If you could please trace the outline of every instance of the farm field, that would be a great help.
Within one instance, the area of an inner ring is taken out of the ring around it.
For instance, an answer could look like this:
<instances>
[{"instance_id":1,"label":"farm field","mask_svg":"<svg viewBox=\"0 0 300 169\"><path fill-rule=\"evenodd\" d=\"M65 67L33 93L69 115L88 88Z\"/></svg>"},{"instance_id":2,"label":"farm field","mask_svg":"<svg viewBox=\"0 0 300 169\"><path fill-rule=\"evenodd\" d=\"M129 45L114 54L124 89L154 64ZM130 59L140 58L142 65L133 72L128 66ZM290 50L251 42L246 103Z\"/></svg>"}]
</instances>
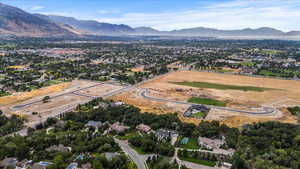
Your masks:
<instances>
[{"instance_id":1,"label":"farm field","mask_svg":"<svg viewBox=\"0 0 300 169\"><path fill-rule=\"evenodd\" d=\"M131 91L113 97L114 100L120 100L138 107L144 112L151 112L161 114L178 112L181 119L186 122L200 123L200 120L196 119L183 117L182 113L189 107L188 105L178 104L171 102L163 102L146 99L139 94L142 89L149 89L148 96L176 101L188 102L189 99L193 98L206 98L212 100L216 100L226 104L226 107L246 111L261 111L262 107L271 107L278 110L271 114L265 115L245 114L243 113L212 109L206 118L207 121L218 120L230 126L240 126L246 123L269 121L272 120L291 123L297 123L297 118L287 111L286 110L287 107L298 105L300 102L300 81L286 80L267 78L254 77L215 73L187 71L179 71L169 73L137 86L137 88ZM193 83L195 82L200 82L196 84L206 85L206 87L197 87L186 85L182 85L182 83Z\"/></svg>"}]
</instances>

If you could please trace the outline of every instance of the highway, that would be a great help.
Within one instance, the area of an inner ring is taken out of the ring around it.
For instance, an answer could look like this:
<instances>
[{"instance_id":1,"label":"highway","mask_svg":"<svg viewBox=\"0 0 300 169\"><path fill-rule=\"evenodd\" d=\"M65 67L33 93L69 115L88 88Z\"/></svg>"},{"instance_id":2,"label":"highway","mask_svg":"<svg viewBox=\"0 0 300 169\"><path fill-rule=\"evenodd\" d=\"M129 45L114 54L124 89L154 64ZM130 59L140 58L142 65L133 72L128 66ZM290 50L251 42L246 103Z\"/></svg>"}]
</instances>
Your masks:
<instances>
[{"instance_id":1,"label":"highway","mask_svg":"<svg viewBox=\"0 0 300 169\"><path fill-rule=\"evenodd\" d=\"M129 157L137 166L138 169L148 169L146 165L144 164L146 164L142 156L140 155L134 150L130 147L126 141L122 141L115 138L114 139L116 143L118 143L121 148Z\"/></svg>"},{"instance_id":2,"label":"highway","mask_svg":"<svg viewBox=\"0 0 300 169\"><path fill-rule=\"evenodd\" d=\"M276 111L276 109L269 107L262 107L262 110L264 110L259 112L251 111L241 110L230 108L216 106L206 105L204 105L210 108L222 110L234 112L249 114L254 115L267 115L271 114ZM148 89L144 89L138 94L141 96L146 99L153 101L162 102L167 102L179 104L188 105L202 105L200 104L190 103L182 101L169 100L169 99L158 98L146 95L150 92L149 91Z\"/></svg>"}]
</instances>

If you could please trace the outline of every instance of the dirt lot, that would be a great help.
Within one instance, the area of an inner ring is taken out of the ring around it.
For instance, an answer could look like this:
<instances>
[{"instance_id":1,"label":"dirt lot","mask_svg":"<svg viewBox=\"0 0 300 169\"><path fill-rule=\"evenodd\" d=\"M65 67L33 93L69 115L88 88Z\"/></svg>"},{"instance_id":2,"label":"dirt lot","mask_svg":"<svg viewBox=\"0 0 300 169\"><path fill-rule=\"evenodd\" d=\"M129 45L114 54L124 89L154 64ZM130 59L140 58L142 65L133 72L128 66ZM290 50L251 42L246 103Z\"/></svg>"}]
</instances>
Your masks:
<instances>
[{"instance_id":1,"label":"dirt lot","mask_svg":"<svg viewBox=\"0 0 300 169\"><path fill-rule=\"evenodd\" d=\"M289 99L293 100L300 101L300 81L282 80L278 79L264 78L259 78L253 77L232 75L226 74L221 74L202 72L178 71L167 75L147 83L142 86L144 88L150 88L162 90L169 91L173 89L180 88L189 90L192 89L197 90L197 88L190 87L186 86L180 86L173 84L168 83L171 82L179 82L188 81L192 82L194 81L224 84L230 85L251 86L277 89L275 90L269 90L262 92L250 91L226 90L204 89L199 89L198 93L194 92L195 95L200 94L208 95L219 99L224 101L228 100L232 103L235 103L245 105L255 105L270 104L283 100Z\"/></svg>"},{"instance_id":2,"label":"dirt lot","mask_svg":"<svg viewBox=\"0 0 300 169\"><path fill-rule=\"evenodd\" d=\"M98 86L94 87L86 89L87 90L82 90L75 93L79 94L90 95L92 96L101 97L102 95L112 91L117 90L123 88L122 86L114 85L110 84L106 84L101 86Z\"/></svg>"},{"instance_id":3,"label":"dirt lot","mask_svg":"<svg viewBox=\"0 0 300 169\"><path fill-rule=\"evenodd\" d=\"M292 106L300 104L300 82L298 81L263 78L243 76L224 74L202 72L182 71L178 71L161 76L138 87L150 89L151 95L160 98L164 98L172 100L186 101L189 97L207 97L220 100L226 102L228 107L241 109L244 110L251 110L265 106L273 107L282 110L267 116L257 115L246 115L241 113L221 111L212 109L207 118L207 120L219 120L231 126L238 126L250 122L276 120L285 122L296 123L296 118L289 113L285 111L284 107ZM138 90L125 93L114 98L116 100L120 100L139 107L144 111L159 113L182 112L184 111L186 107L181 105L175 104L171 105L164 103L147 100L137 94ZM267 90L262 92L252 91L227 90L205 89L201 89L187 86L175 85L168 82L185 82L183 81L194 82L205 82L231 85L248 86L252 86L275 89L273 90ZM187 119L180 115L180 117L183 121L198 123L200 120L192 119Z\"/></svg>"},{"instance_id":4,"label":"dirt lot","mask_svg":"<svg viewBox=\"0 0 300 169\"><path fill-rule=\"evenodd\" d=\"M13 95L4 97L0 97L0 106L6 105L13 104L20 102L25 101L32 98L42 96L40 95L45 95L50 94L55 92L59 92L62 91L67 88L70 87L71 83L62 83L60 84L51 86L40 89L35 90L30 92L25 92L17 93Z\"/></svg>"},{"instance_id":5,"label":"dirt lot","mask_svg":"<svg viewBox=\"0 0 300 169\"><path fill-rule=\"evenodd\" d=\"M10 96L9 98L5 98L4 100L6 104L0 108L4 111L7 115L16 114L26 118L27 120L27 125L32 127L41 121L45 120L49 117L57 115L62 112L73 110L78 104L82 104L89 101L95 97L99 97L110 92L123 88L122 86L111 84L80 80L76 80L71 82L67 84L61 84L59 89L57 85L31 92L30 94L26 93L21 93L17 96ZM44 103L41 101L44 96L50 96L50 102ZM38 114L34 116L33 112L37 112ZM18 102L14 100L19 99ZM9 100L12 99L13 101Z\"/></svg>"}]
</instances>

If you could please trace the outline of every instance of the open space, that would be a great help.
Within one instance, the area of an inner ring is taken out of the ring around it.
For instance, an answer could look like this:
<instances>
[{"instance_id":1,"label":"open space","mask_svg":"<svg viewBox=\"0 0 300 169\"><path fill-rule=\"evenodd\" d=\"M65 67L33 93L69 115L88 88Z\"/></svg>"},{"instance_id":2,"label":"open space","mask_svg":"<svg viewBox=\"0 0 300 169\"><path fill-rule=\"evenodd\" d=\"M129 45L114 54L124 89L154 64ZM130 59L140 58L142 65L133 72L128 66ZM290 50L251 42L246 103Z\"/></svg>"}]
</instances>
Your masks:
<instances>
[{"instance_id":1,"label":"open space","mask_svg":"<svg viewBox=\"0 0 300 169\"><path fill-rule=\"evenodd\" d=\"M221 90L235 90L252 91L257 91L261 92L267 90L271 90L268 88L259 87L251 86L246 86L228 85L215 83L201 82L170 82L177 85L189 86L199 88L201 89L202 88L216 89Z\"/></svg>"},{"instance_id":2,"label":"open space","mask_svg":"<svg viewBox=\"0 0 300 169\"><path fill-rule=\"evenodd\" d=\"M93 99L98 97L102 97L118 91L125 87L117 84L107 83L103 83L91 81L80 80L76 80L71 82L48 87L32 91L33 92L20 93L16 95L4 97L0 98L3 106L1 108L5 113L10 114L16 114L20 116L25 117L27 120L26 124L29 126L33 126L40 122L44 121L49 117L57 116L65 112L73 110L77 107L78 104L82 104L87 102ZM42 101L45 96L49 96L50 100L47 102Z\"/></svg>"},{"instance_id":3,"label":"open space","mask_svg":"<svg viewBox=\"0 0 300 169\"><path fill-rule=\"evenodd\" d=\"M203 98L193 97L189 99L188 102L193 103L199 104L210 105L224 107L226 106L226 103L222 101L212 99L208 98Z\"/></svg>"},{"instance_id":4,"label":"open space","mask_svg":"<svg viewBox=\"0 0 300 169\"><path fill-rule=\"evenodd\" d=\"M182 103L190 101L191 98L197 98L197 99L197 103L217 105L220 107L226 106L229 110L216 109L212 108L208 115L206 116L206 120L218 120L230 126L240 126L246 123L274 120L284 122L293 123L297 123L297 118L291 115L286 109L286 107L297 105L300 103L300 81L255 77L238 75L188 71L178 71L169 73L137 86L137 88L114 97L115 100L121 100L129 104L135 105L145 112L162 113L168 113L179 112L179 116L183 121L190 122L199 123L200 120L188 118L184 118L181 113L185 111L190 106ZM206 84L206 88L202 88L184 85L174 84L183 82L186 84L189 82L194 83L195 81L200 82L196 84ZM158 100L148 99L141 95L142 89L148 89L146 95L152 98L159 98ZM258 112L258 114L245 113L242 111L251 112ZM271 112L264 114L259 114L259 112ZM239 111L231 111L231 109L237 110ZM208 99L199 99L198 98L207 98ZM223 89L226 85L226 90Z\"/></svg>"},{"instance_id":5,"label":"open space","mask_svg":"<svg viewBox=\"0 0 300 169\"><path fill-rule=\"evenodd\" d=\"M198 144L197 138L187 138L189 139L184 138L180 138L179 141L179 147L186 149L199 149L201 148ZM182 140L185 139L187 140ZM184 142L185 141L187 142Z\"/></svg>"},{"instance_id":6,"label":"open space","mask_svg":"<svg viewBox=\"0 0 300 169\"><path fill-rule=\"evenodd\" d=\"M192 158L184 157L180 157L181 160L190 162L202 165L213 167L217 164L216 163L215 161L211 161L203 160Z\"/></svg>"}]
</instances>

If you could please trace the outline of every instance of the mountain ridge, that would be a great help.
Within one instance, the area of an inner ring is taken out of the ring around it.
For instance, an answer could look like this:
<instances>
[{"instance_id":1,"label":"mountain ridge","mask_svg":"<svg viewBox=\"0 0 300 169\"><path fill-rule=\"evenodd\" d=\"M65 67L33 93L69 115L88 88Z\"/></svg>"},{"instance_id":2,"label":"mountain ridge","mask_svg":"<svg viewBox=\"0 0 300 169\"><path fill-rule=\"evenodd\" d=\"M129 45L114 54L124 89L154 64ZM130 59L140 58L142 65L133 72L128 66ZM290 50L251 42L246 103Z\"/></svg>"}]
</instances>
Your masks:
<instances>
[{"instance_id":1,"label":"mountain ridge","mask_svg":"<svg viewBox=\"0 0 300 169\"><path fill-rule=\"evenodd\" d=\"M40 37L46 36L50 37L61 36L77 36L92 35L109 36L111 35L116 36L123 35L128 36L133 35L150 36L154 35L163 36L170 36L213 37L274 37L300 37L300 31L296 31L284 32L280 30L269 27L263 27L255 29L250 28L231 30L224 30L212 28L200 27L182 29L167 31L160 31L150 27L143 26L134 28L124 24L118 24L104 23L93 20L81 20L71 17L53 15L31 14L18 8L0 3L0 34L3 36L19 36Z\"/></svg>"},{"instance_id":2,"label":"mountain ridge","mask_svg":"<svg viewBox=\"0 0 300 169\"><path fill-rule=\"evenodd\" d=\"M35 15L49 20L58 24L62 24L69 25L75 28L92 34L107 35L121 35L130 33L134 33L134 29L127 25L122 24L116 25L118 24L102 23L97 21L91 20L79 20L73 17L69 17L53 15L47 15L35 14Z\"/></svg>"},{"instance_id":3,"label":"mountain ridge","mask_svg":"<svg viewBox=\"0 0 300 169\"><path fill-rule=\"evenodd\" d=\"M73 36L74 34L49 21L45 20L42 19L24 11L18 8L0 3L0 31L3 34L21 36L38 36L36 37L43 36Z\"/></svg>"}]
</instances>

